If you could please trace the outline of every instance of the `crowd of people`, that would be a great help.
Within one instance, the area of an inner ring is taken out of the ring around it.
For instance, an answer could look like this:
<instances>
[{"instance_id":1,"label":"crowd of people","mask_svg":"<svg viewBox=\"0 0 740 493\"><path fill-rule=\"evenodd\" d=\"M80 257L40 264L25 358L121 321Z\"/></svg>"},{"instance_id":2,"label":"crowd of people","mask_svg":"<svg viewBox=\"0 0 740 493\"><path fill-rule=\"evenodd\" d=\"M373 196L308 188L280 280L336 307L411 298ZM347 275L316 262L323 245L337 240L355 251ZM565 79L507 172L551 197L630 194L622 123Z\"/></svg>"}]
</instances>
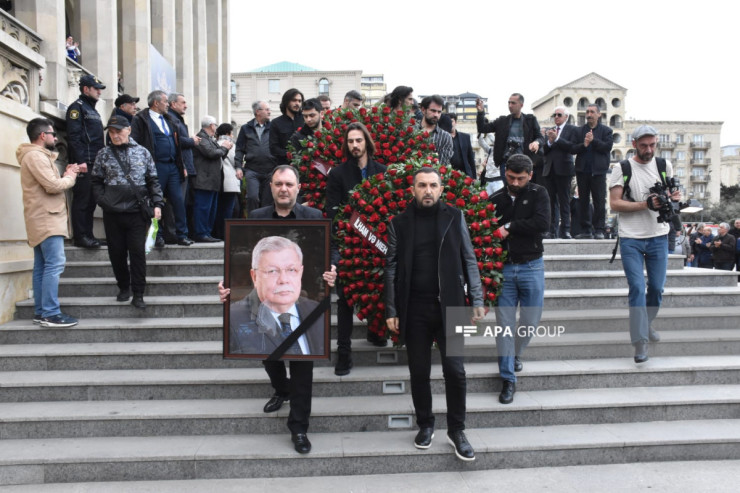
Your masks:
<instances>
[{"instance_id":1,"label":"crowd of people","mask_svg":"<svg viewBox=\"0 0 740 493\"><path fill-rule=\"evenodd\" d=\"M283 93L279 117L271 120L268 102L254 101L254 118L242 126L234 144L233 127L205 114L195 135L184 122L188 102L182 94L153 90L146 98L147 108L137 109L138 97L121 94L105 126L95 106L105 85L89 74L80 79L80 96L67 110L69 163L62 177L54 164L56 135L51 121L39 118L27 124L29 142L18 149L29 243L34 249L35 322L47 327L70 327L78 321L61 312L57 295L59 277L63 269L67 211L63 191L73 188L72 222L75 246L96 249L103 243L91 234L94 207L101 206L109 256L118 288L117 301L145 309L146 265L144 242L152 217L161 221L155 245L213 243L223 238L223 219L236 216L254 219L321 219L322 212L299 203L300 178L297 169L289 163L288 144L298 149L317 128L332 102L326 98L307 98L296 88ZM601 124L599 106L588 106L585 126L567 125L567 108L555 108L552 128L541 130L535 117L522 113L524 97L516 92L508 100L509 114L488 121L482 101L478 101L477 130L490 152L479 182L498 182L490 198L499 216L499 233L506 256L496 317L506 327L538 326L544 302L543 238L571 238L572 180L575 175L580 204L580 238L605 238L608 232L604 214L607 186L611 209L619 213L619 233L623 267L629 285L630 335L636 364L648 360L648 343L661 340L650 324L660 308L669 250L668 225L655 221L659 199L647 191L657 180L672 176L671 164L654 156L659 132L644 124L632 133L634 156L617 164L607 181L612 130ZM475 452L465 436L466 382L462 356L449 354L443 316L448 308L470 304L474 323L484 316L481 278L467 225L461 211L440 200L444 186L438 169L425 166L414 173L409 206L389 222L384 285L386 325L406 347L413 400L419 430L413 443L420 450L431 446L435 427L430 385L431 349L436 340L441 356L447 404L447 438L459 459L475 460ZM252 258L253 293L232 303L229 339L237 352L258 342L264 350L306 355L316 351L318 323L300 329L309 305L299 299L303 257L299 247L280 237L270 237ZM387 96L387 105L416 114L417 124L434 144L440 162L477 178L470 135L457 131L455 115L444 115L444 100L438 95L424 97L416 108L411 86L399 86ZM288 425L296 451L307 454L312 448L307 436L311 404L312 360L290 361L290 379L284 362L270 357L264 363L274 390L263 411L274 412L290 402ZM330 220L348 203L350 190L367 178L387 170L373 158L377 146L365 125L353 122L343 129L342 154L346 159L328 173L325 209ZM338 295L336 376L349 375L353 366L351 340L353 314L338 278L339 254L335 244L323 279ZM679 245L699 266L733 269L730 260L737 262L736 241L727 224L722 223L718 239L706 235L706 227ZM512 403L528 337L517 332L496 337L502 404ZM339 108L358 108L363 104L361 93L349 90ZM368 331L367 342L383 347L387 341ZM220 283L220 301L229 302L231 291ZM246 191L245 209L240 211L242 182Z\"/></svg>"}]
</instances>

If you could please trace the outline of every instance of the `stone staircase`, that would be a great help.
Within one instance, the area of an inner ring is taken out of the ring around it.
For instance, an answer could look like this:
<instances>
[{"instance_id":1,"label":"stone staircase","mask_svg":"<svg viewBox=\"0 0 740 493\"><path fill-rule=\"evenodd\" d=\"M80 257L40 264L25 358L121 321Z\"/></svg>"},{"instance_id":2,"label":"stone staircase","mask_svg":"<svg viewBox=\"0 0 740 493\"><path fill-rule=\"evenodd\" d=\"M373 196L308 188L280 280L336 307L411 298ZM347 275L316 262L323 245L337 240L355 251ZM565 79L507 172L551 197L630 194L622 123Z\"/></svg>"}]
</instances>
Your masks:
<instances>
[{"instance_id":1,"label":"stone staircase","mask_svg":"<svg viewBox=\"0 0 740 493\"><path fill-rule=\"evenodd\" d=\"M375 348L363 340L365 326L356 320L353 345L355 366L349 376L335 377L331 361L316 362L310 435L314 450L305 457L294 453L286 425L287 407L268 415L261 410L272 391L260 362L222 359L221 307L214 287L223 274L223 244L168 248L149 254L146 311L115 301L116 288L105 250L91 251L69 248L60 294L64 312L82 319L77 327L50 330L31 324L32 300L17 303L17 319L0 327L0 485L108 481L212 479L433 472L655 461L740 459L740 293L736 273L683 268L679 257L670 258L663 308L653 327L661 332L662 342L651 345L651 360L635 366L629 341L626 285L619 260L608 264L613 242L547 240L546 247L546 299L542 325L566 327L562 337L536 338L526 351L513 405L498 404L499 385L493 340L481 338L471 349L466 369L468 375L467 434L476 451L476 462L460 463L444 438L444 386L439 363L432 370L435 411L440 429L430 450L420 451L412 446L415 429L404 349Z\"/></svg>"}]
</instances>

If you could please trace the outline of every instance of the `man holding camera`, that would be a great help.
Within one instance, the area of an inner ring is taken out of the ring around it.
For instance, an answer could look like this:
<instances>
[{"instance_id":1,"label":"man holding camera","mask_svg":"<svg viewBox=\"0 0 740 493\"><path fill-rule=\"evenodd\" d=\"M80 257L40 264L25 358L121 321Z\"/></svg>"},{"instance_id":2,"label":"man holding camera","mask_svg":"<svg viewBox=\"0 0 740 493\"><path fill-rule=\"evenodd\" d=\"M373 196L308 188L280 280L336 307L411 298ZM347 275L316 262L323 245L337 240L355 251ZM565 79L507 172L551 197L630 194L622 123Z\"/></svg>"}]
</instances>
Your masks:
<instances>
[{"instance_id":1,"label":"man holding camera","mask_svg":"<svg viewBox=\"0 0 740 493\"><path fill-rule=\"evenodd\" d=\"M630 331L631 341L635 349L634 359L637 364L648 360L648 341L656 342L660 340L658 333L649 327L657 315L662 299L663 288L665 283L668 257L668 239L669 225L665 222L658 222L658 210L661 204L660 198L649 190L657 183L664 182L660 176L655 156L658 131L651 126L643 124L632 133L632 144L636 154L628 160L631 172L624 173L622 162L615 166L609 179L610 209L619 213L619 241L623 268L629 285ZM665 177L672 177L672 164L666 160ZM672 201L680 201L680 193L677 189L669 195ZM647 291L643 267L647 274Z\"/></svg>"}]
</instances>

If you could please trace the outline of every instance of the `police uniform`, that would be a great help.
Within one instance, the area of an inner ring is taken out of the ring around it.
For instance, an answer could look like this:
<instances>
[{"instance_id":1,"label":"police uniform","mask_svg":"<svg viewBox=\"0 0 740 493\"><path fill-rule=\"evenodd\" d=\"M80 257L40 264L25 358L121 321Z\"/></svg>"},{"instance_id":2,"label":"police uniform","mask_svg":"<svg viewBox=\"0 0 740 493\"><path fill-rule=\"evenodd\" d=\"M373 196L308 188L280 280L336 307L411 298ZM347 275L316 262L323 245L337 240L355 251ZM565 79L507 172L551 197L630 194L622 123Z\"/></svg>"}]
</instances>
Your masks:
<instances>
[{"instance_id":1,"label":"police uniform","mask_svg":"<svg viewBox=\"0 0 740 493\"><path fill-rule=\"evenodd\" d=\"M103 125L100 115L95 108L97 100L81 94L78 100L69 105L66 116L68 151L68 162L80 164L86 163L88 167L88 173L80 173L73 189L73 201L71 209L71 218L75 245L96 248L101 244L93 238L93 214L96 205L91 190L90 174L98 152L105 145ZM85 75L80 80L80 88L87 86L102 89L106 88L95 76Z\"/></svg>"}]
</instances>

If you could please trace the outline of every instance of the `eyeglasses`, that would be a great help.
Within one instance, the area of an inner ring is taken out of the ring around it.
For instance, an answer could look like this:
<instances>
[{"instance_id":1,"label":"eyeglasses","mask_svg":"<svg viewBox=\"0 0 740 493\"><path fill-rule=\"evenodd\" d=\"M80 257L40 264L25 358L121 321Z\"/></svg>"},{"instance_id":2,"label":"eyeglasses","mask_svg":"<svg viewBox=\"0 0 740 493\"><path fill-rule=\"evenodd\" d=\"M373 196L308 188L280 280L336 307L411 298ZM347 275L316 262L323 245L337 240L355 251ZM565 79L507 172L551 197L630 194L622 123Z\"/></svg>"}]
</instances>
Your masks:
<instances>
[{"instance_id":1,"label":"eyeglasses","mask_svg":"<svg viewBox=\"0 0 740 493\"><path fill-rule=\"evenodd\" d=\"M56 135L58 134L54 131L50 132L41 132L44 134L52 135L54 137L58 136Z\"/></svg>"},{"instance_id":2,"label":"eyeglasses","mask_svg":"<svg viewBox=\"0 0 740 493\"><path fill-rule=\"evenodd\" d=\"M565 115L562 113L555 113L551 116L554 117L561 117Z\"/></svg>"},{"instance_id":3,"label":"eyeglasses","mask_svg":"<svg viewBox=\"0 0 740 493\"><path fill-rule=\"evenodd\" d=\"M272 268L267 270L257 269L261 272L268 278L272 280L278 279L280 275L283 274L288 277L297 277L300 273L300 268L294 267L288 267L283 269L277 268Z\"/></svg>"}]
</instances>

